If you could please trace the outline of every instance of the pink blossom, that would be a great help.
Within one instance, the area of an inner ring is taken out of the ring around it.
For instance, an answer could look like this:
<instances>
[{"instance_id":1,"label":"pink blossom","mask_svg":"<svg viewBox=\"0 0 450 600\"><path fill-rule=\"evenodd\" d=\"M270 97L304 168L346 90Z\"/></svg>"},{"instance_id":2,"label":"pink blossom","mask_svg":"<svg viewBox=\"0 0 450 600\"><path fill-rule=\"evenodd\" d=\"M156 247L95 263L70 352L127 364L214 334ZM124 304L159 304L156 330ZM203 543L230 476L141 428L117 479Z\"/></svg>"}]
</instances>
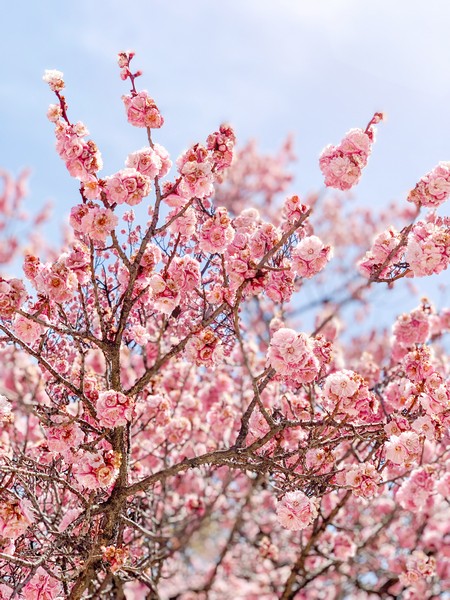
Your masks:
<instances>
[{"instance_id":1,"label":"pink blossom","mask_svg":"<svg viewBox=\"0 0 450 600\"><path fill-rule=\"evenodd\" d=\"M415 585L418 580L434 575L436 570L436 559L432 556L427 556L422 550L415 550L408 558L406 562L406 571L400 575L400 581L403 585L408 586Z\"/></svg>"},{"instance_id":2,"label":"pink blossom","mask_svg":"<svg viewBox=\"0 0 450 600\"><path fill-rule=\"evenodd\" d=\"M412 471L411 476L402 483L396 494L396 499L402 508L413 512L417 512L424 509L429 503L434 486L434 478L430 469L426 468L415 469Z\"/></svg>"},{"instance_id":3,"label":"pink blossom","mask_svg":"<svg viewBox=\"0 0 450 600\"><path fill-rule=\"evenodd\" d=\"M75 240L66 258L66 266L76 277L80 285L86 284L89 279L90 256L88 247L79 240Z\"/></svg>"},{"instance_id":4,"label":"pink blossom","mask_svg":"<svg viewBox=\"0 0 450 600\"><path fill-rule=\"evenodd\" d=\"M208 151L203 146L196 144L179 157L177 161L177 165L181 176L181 180L178 185L178 193L185 198L197 197L198 198L204 198L210 196L213 191L213 184L214 176Z\"/></svg>"},{"instance_id":5,"label":"pink blossom","mask_svg":"<svg viewBox=\"0 0 450 600\"><path fill-rule=\"evenodd\" d=\"M43 81L48 84L51 90L55 92L60 92L65 86L63 77L64 77L62 72L57 70L45 70L43 78Z\"/></svg>"},{"instance_id":6,"label":"pink blossom","mask_svg":"<svg viewBox=\"0 0 450 600\"><path fill-rule=\"evenodd\" d=\"M31 504L29 500L25 499L20 500L13 496L7 496L0 504L0 538L10 538L14 541L22 535L35 520L31 508Z\"/></svg>"},{"instance_id":7,"label":"pink blossom","mask_svg":"<svg viewBox=\"0 0 450 600\"><path fill-rule=\"evenodd\" d=\"M136 169L141 173L151 179L164 177L170 169L172 164L169 158L168 152L163 147L158 144L154 144L153 148L147 147L128 155L126 162L127 167Z\"/></svg>"},{"instance_id":8,"label":"pink blossom","mask_svg":"<svg viewBox=\"0 0 450 600\"><path fill-rule=\"evenodd\" d=\"M450 163L446 162L441 162L431 171L421 178L414 188L408 195L407 200L421 206L436 208L442 204L448 197L450 193Z\"/></svg>"},{"instance_id":9,"label":"pink blossom","mask_svg":"<svg viewBox=\"0 0 450 600\"><path fill-rule=\"evenodd\" d=\"M386 230L376 236L371 248L358 263L358 268L363 276L370 278L374 275L381 277L386 277L389 273L392 264L401 257L403 250L400 245L401 239L401 235L392 225Z\"/></svg>"},{"instance_id":10,"label":"pink blossom","mask_svg":"<svg viewBox=\"0 0 450 600\"><path fill-rule=\"evenodd\" d=\"M403 314L398 317L393 327L393 333L399 343L409 346L418 343L425 343L429 337L431 328L429 311L424 307L420 307L408 314Z\"/></svg>"},{"instance_id":11,"label":"pink blossom","mask_svg":"<svg viewBox=\"0 0 450 600\"><path fill-rule=\"evenodd\" d=\"M430 348L426 346L420 346L405 355L401 363L408 378L414 383L421 383L433 376L435 371L432 362L432 358Z\"/></svg>"},{"instance_id":12,"label":"pink blossom","mask_svg":"<svg viewBox=\"0 0 450 600\"><path fill-rule=\"evenodd\" d=\"M291 270L286 268L286 269L278 271L269 271L265 287L265 293L274 303L288 302L291 298L294 288L294 275ZM282 269L287 266L287 260L281 265Z\"/></svg>"},{"instance_id":13,"label":"pink blossom","mask_svg":"<svg viewBox=\"0 0 450 600\"><path fill-rule=\"evenodd\" d=\"M62 110L60 106L56 104L50 104L47 113L47 118L48 118L50 122L56 123L62 116Z\"/></svg>"},{"instance_id":14,"label":"pink blossom","mask_svg":"<svg viewBox=\"0 0 450 600\"><path fill-rule=\"evenodd\" d=\"M99 198L101 194L101 186L97 177L91 175L83 179L83 194L86 199L91 200L95 200Z\"/></svg>"},{"instance_id":15,"label":"pink blossom","mask_svg":"<svg viewBox=\"0 0 450 600\"><path fill-rule=\"evenodd\" d=\"M180 241L184 242L190 240L195 234L197 222L197 217L195 211L192 207L190 207L177 217L182 209L180 208L176 208L169 213L166 219L166 221L172 220L168 228L171 233L180 236Z\"/></svg>"},{"instance_id":16,"label":"pink blossom","mask_svg":"<svg viewBox=\"0 0 450 600\"><path fill-rule=\"evenodd\" d=\"M11 408L11 404L6 397L0 394L0 422L6 423L11 422L13 421L13 417Z\"/></svg>"},{"instance_id":17,"label":"pink blossom","mask_svg":"<svg viewBox=\"0 0 450 600\"><path fill-rule=\"evenodd\" d=\"M150 189L150 178L142 174L134 168L126 168L112 176L105 178L104 190L108 201L112 204L116 203L121 204L126 203L132 206L139 204L145 196L149 195Z\"/></svg>"},{"instance_id":18,"label":"pink blossom","mask_svg":"<svg viewBox=\"0 0 450 600\"><path fill-rule=\"evenodd\" d=\"M72 176L84 181L84 180L91 181L91 176L95 175L103 166L101 155L96 145L92 140L87 141L83 138L88 132L82 123L70 125L60 119L57 124L55 129L56 141L56 149L61 158L65 161L67 169Z\"/></svg>"},{"instance_id":19,"label":"pink blossom","mask_svg":"<svg viewBox=\"0 0 450 600\"><path fill-rule=\"evenodd\" d=\"M128 549L124 548L120 548L115 546L101 546L103 560L107 562L112 573L115 573L121 569L125 562L128 557L129 553Z\"/></svg>"},{"instance_id":20,"label":"pink blossom","mask_svg":"<svg viewBox=\"0 0 450 600\"><path fill-rule=\"evenodd\" d=\"M228 215L227 209L223 207L219 207L214 216L206 221L201 228L200 240L199 247L205 252L218 253L222 253L227 245L232 241L235 233L233 228L231 225L231 220Z\"/></svg>"},{"instance_id":21,"label":"pink blossom","mask_svg":"<svg viewBox=\"0 0 450 600\"><path fill-rule=\"evenodd\" d=\"M169 398L159 394L157 395L148 395L145 401L145 414L151 419L155 419L156 424L160 426L166 425L171 421L172 406Z\"/></svg>"},{"instance_id":22,"label":"pink blossom","mask_svg":"<svg viewBox=\"0 0 450 600\"><path fill-rule=\"evenodd\" d=\"M21 280L15 278L8 280L6 280L0 277L0 317L7 318L11 318L15 312L22 304L25 300L27 296L24 285Z\"/></svg>"},{"instance_id":23,"label":"pink blossom","mask_svg":"<svg viewBox=\"0 0 450 600\"><path fill-rule=\"evenodd\" d=\"M101 426L109 428L113 428L126 425L132 418L133 414L134 402L131 398L124 395L123 393L112 390L104 391L99 394L96 406L97 414L97 419Z\"/></svg>"},{"instance_id":24,"label":"pink blossom","mask_svg":"<svg viewBox=\"0 0 450 600\"><path fill-rule=\"evenodd\" d=\"M337 559L342 561L346 561L356 555L357 548L356 544L352 541L351 537L345 533L339 532L334 536L333 541L333 554Z\"/></svg>"},{"instance_id":25,"label":"pink blossom","mask_svg":"<svg viewBox=\"0 0 450 600\"><path fill-rule=\"evenodd\" d=\"M346 485L350 486L354 495L358 497L369 499L376 495L380 490L379 485L381 481L381 476L374 465L370 463L360 463L362 464L352 465L346 473L345 478Z\"/></svg>"},{"instance_id":26,"label":"pink blossom","mask_svg":"<svg viewBox=\"0 0 450 600\"><path fill-rule=\"evenodd\" d=\"M169 269L169 274L172 279L180 291L186 293L191 291L200 285L201 278L200 267L200 263L195 258L188 256L175 258L171 263Z\"/></svg>"},{"instance_id":27,"label":"pink blossom","mask_svg":"<svg viewBox=\"0 0 450 600\"><path fill-rule=\"evenodd\" d=\"M391 436L385 444L386 455L386 459L392 461L394 464L406 466L418 459L421 448L419 437L416 432L408 431L406 432L402 432L399 436L395 435Z\"/></svg>"},{"instance_id":28,"label":"pink blossom","mask_svg":"<svg viewBox=\"0 0 450 600\"><path fill-rule=\"evenodd\" d=\"M164 430L167 439L170 443L177 444L181 444L187 440L191 431L191 422L185 417L182 416L178 417L174 417L166 426Z\"/></svg>"},{"instance_id":29,"label":"pink blossom","mask_svg":"<svg viewBox=\"0 0 450 600\"><path fill-rule=\"evenodd\" d=\"M429 415L425 415L414 420L412 424L412 428L416 433L424 435L428 440L434 440L436 432L434 423Z\"/></svg>"},{"instance_id":30,"label":"pink blossom","mask_svg":"<svg viewBox=\"0 0 450 600\"><path fill-rule=\"evenodd\" d=\"M104 242L111 232L118 225L118 217L109 209L107 209L96 207L89 208L88 212L82 217L80 230L89 235L91 239Z\"/></svg>"},{"instance_id":31,"label":"pink blossom","mask_svg":"<svg viewBox=\"0 0 450 600\"><path fill-rule=\"evenodd\" d=\"M286 198L283 206L282 213L283 218L290 224L294 223L304 216L308 209L307 205L301 203L300 198L296 195Z\"/></svg>"},{"instance_id":32,"label":"pink blossom","mask_svg":"<svg viewBox=\"0 0 450 600\"><path fill-rule=\"evenodd\" d=\"M323 269L332 256L332 251L330 246L325 246L318 237L313 235L305 238L295 247L292 253L292 268L300 277L311 278Z\"/></svg>"},{"instance_id":33,"label":"pink blossom","mask_svg":"<svg viewBox=\"0 0 450 600\"><path fill-rule=\"evenodd\" d=\"M436 481L435 486L436 491L440 494L445 498L449 498L450 496L450 471L449 473L445 473L440 479Z\"/></svg>"},{"instance_id":34,"label":"pink blossom","mask_svg":"<svg viewBox=\"0 0 450 600\"><path fill-rule=\"evenodd\" d=\"M438 219L426 222L420 221L415 224L409 235L406 251L406 259L415 277L426 276L439 273L448 267L450 260L450 227Z\"/></svg>"},{"instance_id":35,"label":"pink blossom","mask_svg":"<svg viewBox=\"0 0 450 600\"><path fill-rule=\"evenodd\" d=\"M121 460L120 455L112 451L94 452L79 450L73 464L73 470L77 480L80 485L88 489L92 489L107 488L114 482L117 477Z\"/></svg>"},{"instance_id":36,"label":"pink blossom","mask_svg":"<svg viewBox=\"0 0 450 600\"><path fill-rule=\"evenodd\" d=\"M19 338L27 344L31 344L35 342L42 334L44 330L42 326L29 318L21 315L17 315L14 321L14 328L15 332Z\"/></svg>"},{"instance_id":37,"label":"pink blossom","mask_svg":"<svg viewBox=\"0 0 450 600\"><path fill-rule=\"evenodd\" d=\"M268 354L268 363L280 374L285 377L293 380L300 384L310 382L317 378L320 368L320 363L314 352L314 344L313 340L303 333L297 334L294 330L286 328L282 328L275 332L271 339Z\"/></svg>"},{"instance_id":38,"label":"pink blossom","mask_svg":"<svg viewBox=\"0 0 450 600\"><path fill-rule=\"evenodd\" d=\"M212 157L214 164L215 173L223 171L231 165L233 158L233 151L236 140L233 129L229 125L221 124L219 131L209 135L207 139L207 149L212 152Z\"/></svg>"},{"instance_id":39,"label":"pink blossom","mask_svg":"<svg viewBox=\"0 0 450 600\"><path fill-rule=\"evenodd\" d=\"M283 497L277 504L277 517L280 524L287 529L295 531L302 530L309 526L318 515L318 508L316 498L312 497L310 498L300 491L286 493Z\"/></svg>"},{"instance_id":40,"label":"pink blossom","mask_svg":"<svg viewBox=\"0 0 450 600\"><path fill-rule=\"evenodd\" d=\"M163 125L164 121L154 101L149 95L147 91L143 90L140 92L122 96L127 115L128 122L134 126L146 128L159 128Z\"/></svg>"},{"instance_id":41,"label":"pink blossom","mask_svg":"<svg viewBox=\"0 0 450 600\"><path fill-rule=\"evenodd\" d=\"M162 254L160 249L154 244L149 243L147 246L143 255L139 266L142 271L142 276L146 277L150 275L154 270L156 266L162 259Z\"/></svg>"},{"instance_id":42,"label":"pink blossom","mask_svg":"<svg viewBox=\"0 0 450 600\"><path fill-rule=\"evenodd\" d=\"M43 265L35 279L35 284L38 291L43 294L48 296L52 300L60 303L70 300L78 287L78 279L74 272L68 268L67 264L68 254L63 252L55 263Z\"/></svg>"},{"instance_id":43,"label":"pink blossom","mask_svg":"<svg viewBox=\"0 0 450 600\"><path fill-rule=\"evenodd\" d=\"M149 280L149 285L152 292L152 297L155 309L165 314L171 314L179 302L180 298L179 288L175 281L167 275L163 276L158 273L154 273Z\"/></svg>"},{"instance_id":44,"label":"pink blossom","mask_svg":"<svg viewBox=\"0 0 450 600\"><path fill-rule=\"evenodd\" d=\"M84 438L84 435L81 429L77 423L70 423L64 424L64 423L47 429L47 443L48 447L51 452L60 453L64 454L78 447L82 442Z\"/></svg>"},{"instance_id":45,"label":"pink blossom","mask_svg":"<svg viewBox=\"0 0 450 600\"><path fill-rule=\"evenodd\" d=\"M449 410L450 406L450 391L448 383L443 383L443 384L434 389L428 389L419 396L420 403L423 408L430 417L442 414Z\"/></svg>"},{"instance_id":46,"label":"pink blossom","mask_svg":"<svg viewBox=\"0 0 450 600\"><path fill-rule=\"evenodd\" d=\"M197 365L210 366L216 364L222 359L223 353L223 347L219 337L211 328L206 328L197 334L191 337L186 345L185 352L187 358Z\"/></svg>"},{"instance_id":47,"label":"pink blossom","mask_svg":"<svg viewBox=\"0 0 450 600\"><path fill-rule=\"evenodd\" d=\"M319 160L320 168L325 178L325 186L332 187L343 190L347 190L357 184L361 176L362 170L366 165L371 151L372 143L374 139L374 134L373 125L379 122L382 118L381 113L376 113L371 121L365 131L358 129L353 129L348 132L338 146L329 145L323 150Z\"/></svg>"},{"instance_id":48,"label":"pink blossom","mask_svg":"<svg viewBox=\"0 0 450 600\"><path fill-rule=\"evenodd\" d=\"M335 462L335 457L333 453L330 449L323 447L318 448L311 448L306 452L305 459L305 466L307 469L312 471L316 474L321 474L329 472L333 466Z\"/></svg>"},{"instance_id":49,"label":"pink blossom","mask_svg":"<svg viewBox=\"0 0 450 600\"><path fill-rule=\"evenodd\" d=\"M22 593L24 600L55 600L57 597L61 599L63 592L63 588L61 582L51 576L41 567L39 567L34 575L22 589Z\"/></svg>"},{"instance_id":50,"label":"pink blossom","mask_svg":"<svg viewBox=\"0 0 450 600\"><path fill-rule=\"evenodd\" d=\"M378 406L378 402L376 398L369 390L366 382L361 376L354 372L349 370L341 370L331 374L326 378L323 390L323 406L331 413L336 414L345 419L347 416L356 416L365 421L371 419Z\"/></svg>"}]
</instances>

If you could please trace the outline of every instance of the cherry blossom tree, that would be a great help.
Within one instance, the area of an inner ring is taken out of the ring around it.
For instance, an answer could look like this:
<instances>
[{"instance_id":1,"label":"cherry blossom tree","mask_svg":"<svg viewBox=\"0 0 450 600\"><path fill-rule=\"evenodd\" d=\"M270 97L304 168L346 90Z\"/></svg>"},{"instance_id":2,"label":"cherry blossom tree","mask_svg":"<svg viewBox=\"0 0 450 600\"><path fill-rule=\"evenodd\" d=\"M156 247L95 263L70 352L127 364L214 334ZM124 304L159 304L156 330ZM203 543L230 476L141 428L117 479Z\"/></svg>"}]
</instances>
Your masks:
<instances>
[{"instance_id":1,"label":"cherry blossom tree","mask_svg":"<svg viewBox=\"0 0 450 600\"><path fill-rule=\"evenodd\" d=\"M413 186L405 202L378 215L366 208L347 210L348 198L332 189L348 191L358 182L371 154L382 113L376 113L365 128L350 130L339 144L325 147L318 162L325 181L324 192L301 198L286 192L292 180L287 167L294 157L289 139L275 156L261 156L253 143L236 151L234 131L227 124L181 154L174 167L166 149L154 140L165 121L153 97L135 87L141 72L132 70L133 52L119 53L120 75L132 88L122 99L128 123L143 130L143 148L128 155L121 171L101 177L102 157L84 124L70 120L62 72L46 71L44 79L56 97L47 114L55 128L56 150L79 187L81 201L70 209L71 235L62 251L43 257L36 244L24 250L22 275L6 275L15 245L5 237L1 244L0 317L2 373L0 393L0 598L32 600L81 599L216 599L403 598L407 600L444 597L450 577L449 364L444 338L450 329L450 307L437 309L425 298L409 313L399 314L389 329L375 327L365 334L343 335L346 319L363 318L376 289L385 292L405 281L443 272L450 263L450 220L437 210L450 194L450 163L441 163ZM12 219L5 191L0 210L5 224Z\"/></svg>"}]
</instances>

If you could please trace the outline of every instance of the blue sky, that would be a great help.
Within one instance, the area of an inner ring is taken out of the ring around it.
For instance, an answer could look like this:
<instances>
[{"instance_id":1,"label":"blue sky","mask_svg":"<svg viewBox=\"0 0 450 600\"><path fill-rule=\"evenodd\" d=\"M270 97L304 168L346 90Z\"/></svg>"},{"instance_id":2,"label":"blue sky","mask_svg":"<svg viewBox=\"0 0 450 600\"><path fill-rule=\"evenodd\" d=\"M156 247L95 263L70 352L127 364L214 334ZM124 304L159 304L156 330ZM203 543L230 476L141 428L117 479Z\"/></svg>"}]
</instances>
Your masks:
<instances>
[{"instance_id":1,"label":"blue sky","mask_svg":"<svg viewBox=\"0 0 450 600\"><path fill-rule=\"evenodd\" d=\"M380 126L373 155L355 194L361 202L383 205L395 199L402 203L410 187L440 160L450 160L450 67L450 5L447 0L383 0L370 2L362 0L164 0L41 2L3 0L1 44L3 60L0 86L1 124L0 166L16 173L24 166L32 167L29 204L32 210L51 198L57 225L78 198L76 182L70 178L54 150L53 128L44 115L53 97L41 77L47 67L64 71L71 119L84 121L104 156L104 176L122 168L127 153L145 145L145 134L127 125L120 97L128 88L120 79L115 57L119 50L134 49L137 53L134 64L145 72L140 83L154 96L167 122L154 138L176 155L191 143L202 140L224 120L234 124L240 143L256 137L265 152L277 149L288 133L294 134L297 157L295 191L302 195L322 184L317 158L325 143L337 143L350 127L365 126L375 110L386 111L388 121Z\"/></svg>"}]
</instances>

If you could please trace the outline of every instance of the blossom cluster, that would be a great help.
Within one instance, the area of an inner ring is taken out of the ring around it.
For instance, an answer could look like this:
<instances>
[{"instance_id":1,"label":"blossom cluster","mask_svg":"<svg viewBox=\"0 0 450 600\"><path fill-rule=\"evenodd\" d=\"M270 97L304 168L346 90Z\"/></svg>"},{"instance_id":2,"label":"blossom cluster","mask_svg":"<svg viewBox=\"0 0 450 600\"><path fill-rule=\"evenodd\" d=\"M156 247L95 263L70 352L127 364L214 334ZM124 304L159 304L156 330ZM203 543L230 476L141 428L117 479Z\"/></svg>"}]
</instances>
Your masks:
<instances>
[{"instance_id":1,"label":"blossom cluster","mask_svg":"<svg viewBox=\"0 0 450 600\"><path fill-rule=\"evenodd\" d=\"M421 178L414 188L408 195L407 200L421 206L432 208L436 208L442 204L448 197L450 193L450 162L441 162L431 171Z\"/></svg>"},{"instance_id":2,"label":"blossom cluster","mask_svg":"<svg viewBox=\"0 0 450 600\"><path fill-rule=\"evenodd\" d=\"M325 178L325 185L342 190L348 190L358 183L362 173L362 169L366 166L371 150L374 139L374 130L373 126L381 121L384 116L380 113L376 113L364 131L361 129L351 129L345 136L338 146L330 145L326 146L320 155L319 164L321 170Z\"/></svg>"},{"instance_id":3,"label":"blossom cluster","mask_svg":"<svg viewBox=\"0 0 450 600\"><path fill-rule=\"evenodd\" d=\"M277 516L281 525L287 529L295 531L304 529L310 525L317 516L318 512L316 498L307 496L301 491L287 492L277 504Z\"/></svg>"},{"instance_id":4,"label":"blossom cluster","mask_svg":"<svg viewBox=\"0 0 450 600\"><path fill-rule=\"evenodd\" d=\"M70 124L64 121L56 111L55 117L50 119L55 121L56 148L59 155L65 163L70 175L83 181L90 182L103 167L103 162L99 151L95 143L91 140L86 141L85 138L89 133L87 129L83 123Z\"/></svg>"},{"instance_id":5,"label":"blossom cluster","mask_svg":"<svg viewBox=\"0 0 450 600\"><path fill-rule=\"evenodd\" d=\"M323 243L318 236L313 235L302 239L292 252L292 262L293 270L301 277L310 278L314 276L322 270L330 259L332 254L332 250L330 246Z\"/></svg>"},{"instance_id":6,"label":"blossom cluster","mask_svg":"<svg viewBox=\"0 0 450 600\"><path fill-rule=\"evenodd\" d=\"M282 327L275 332L271 339L267 355L268 364L284 379L293 381L298 385L311 382L318 378L320 371L330 360L329 349L323 339L319 338L312 338L303 333L296 333L293 329Z\"/></svg>"},{"instance_id":7,"label":"blossom cluster","mask_svg":"<svg viewBox=\"0 0 450 600\"><path fill-rule=\"evenodd\" d=\"M450 262L450 219L446 218L439 218L432 214L424 221L420 221L415 224L409 235L408 243L406 251L406 259L415 277L421 277L439 273L447 269Z\"/></svg>"}]
</instances>

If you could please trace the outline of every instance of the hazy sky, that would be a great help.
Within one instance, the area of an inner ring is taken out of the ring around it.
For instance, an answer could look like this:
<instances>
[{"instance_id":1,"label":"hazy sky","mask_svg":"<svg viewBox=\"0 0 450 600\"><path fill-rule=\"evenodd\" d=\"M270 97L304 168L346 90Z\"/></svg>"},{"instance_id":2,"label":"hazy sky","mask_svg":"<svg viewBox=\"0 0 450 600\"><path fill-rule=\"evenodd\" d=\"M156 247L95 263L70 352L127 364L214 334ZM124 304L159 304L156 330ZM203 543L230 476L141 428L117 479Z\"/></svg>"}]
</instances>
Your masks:
<instances>
[{"instance_id":1,"label":"hazy sky","mask_svg":"<svg viewBox=\"0 0 450 600\"><path fill-rule=\"evenodd\" d=\"M2 0L1 44L3 61L0 86L1 130L0 165L16 174L23 165L32 167L30 204L38 206L50 198L57 208L55 219L61 218L78 199L77 186L54 151L53 127L44 116L53 96L42 80L43 69L54 68L64 71L71 119L84 121L101 150L105 164L103 176L122 168L127 153L145 145L145 132L127 125L120 97L129 87L120 80L116 59L118 50L135 49L135 66L145 72L139 84L150 91L164 115L166 124L154 137L176 155L193 142L202 140L224 120L234 124L240 143L256 137L264 151L275 150L290 132L294 134L297 157L295 191L302 195L322 184L317 158L325 143L337 143L349 128L365 126L375 110L385 111L389 119L378 128L377 144L356 194L361 202L386 203L395 199L402 203L408 190L440 160L450 160L450 3L446 0L279 0L110 0L102 2L92 0L32 2Z\"/></svg>"}]
</instances>

